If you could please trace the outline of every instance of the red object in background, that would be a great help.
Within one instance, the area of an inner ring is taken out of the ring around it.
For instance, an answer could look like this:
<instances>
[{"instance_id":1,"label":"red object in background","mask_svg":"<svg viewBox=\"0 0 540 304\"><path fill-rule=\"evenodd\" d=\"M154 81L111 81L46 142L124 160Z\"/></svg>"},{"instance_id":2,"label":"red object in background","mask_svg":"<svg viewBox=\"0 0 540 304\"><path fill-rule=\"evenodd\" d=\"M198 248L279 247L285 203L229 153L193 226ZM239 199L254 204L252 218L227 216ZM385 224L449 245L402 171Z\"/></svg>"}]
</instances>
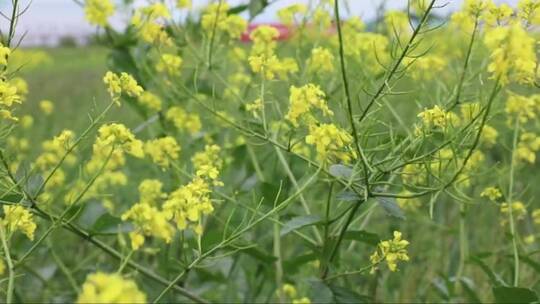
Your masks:
<instances>
[{"instance_id":1,"label":"red object in background","mask_svg":"<svg viewBox=\"0 0 540 304\"><path fill-rule=\"evenodd\" d=\"M251 42L250 35L253 30L260 26L270 26L275 28L279 31L279 35L276 40L286 40L290 38L292 34L292 29L280 23L254 23L248 25L247 31L242 34L240 40L243 42Z\"/></svg>"}]
</instances>

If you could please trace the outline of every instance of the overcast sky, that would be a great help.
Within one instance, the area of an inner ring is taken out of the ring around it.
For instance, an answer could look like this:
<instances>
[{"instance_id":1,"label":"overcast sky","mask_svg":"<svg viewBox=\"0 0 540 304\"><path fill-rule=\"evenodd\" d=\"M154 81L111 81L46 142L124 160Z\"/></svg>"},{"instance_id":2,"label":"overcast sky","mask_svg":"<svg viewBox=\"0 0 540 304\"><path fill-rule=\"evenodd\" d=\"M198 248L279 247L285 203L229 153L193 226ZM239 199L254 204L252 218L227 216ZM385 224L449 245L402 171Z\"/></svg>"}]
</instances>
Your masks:
<instances>
[{"instance_id":1,"label":"overcast sky","mask_svg":"<svg viewBox=\"0 0 540 304\"><path fill-rule=\"evenodd\" d=\"M22 16L18 28L19 33L27 31L27 39L45 39L49 36L58 37L56 36L71 35L75 36L84 35L96 30L85 22L84 17L83 9L72 0L34 0L26 14ZM375 8L379 5L382 0L349 0L348 3L351 9L352 14L361 16L365 20L371 19L375 14ZM275 20L275 14L277 10L292 3L299 2L306 3L310 0L300 0L296 1L284 0L279 0L271 6L256 20L262 22ZM444 14L456 9L461 5L462 0L438 0L439 4L448 3L446 7L437 11ZM387 7L394 8L400 8L406 6L407 0L387 0ZM194 9L201 9L209 0L193 0L194 5ZM5 13L7 9L10 9L9 1L2 0L0 6L0 10ZM123 24L123 19L117 16L110 21L116 25ZM495 0L499 3L503 2L515 5L518 0ZM248 2L247 0L233 0L228 1L231 5ZM6 28L5 20L1 18L0 25L4 32ZM23 5L31 0L22 0ZM145 3L145 1L139 0L135 1L139 3Z\"/></svg>"}]
</instances>

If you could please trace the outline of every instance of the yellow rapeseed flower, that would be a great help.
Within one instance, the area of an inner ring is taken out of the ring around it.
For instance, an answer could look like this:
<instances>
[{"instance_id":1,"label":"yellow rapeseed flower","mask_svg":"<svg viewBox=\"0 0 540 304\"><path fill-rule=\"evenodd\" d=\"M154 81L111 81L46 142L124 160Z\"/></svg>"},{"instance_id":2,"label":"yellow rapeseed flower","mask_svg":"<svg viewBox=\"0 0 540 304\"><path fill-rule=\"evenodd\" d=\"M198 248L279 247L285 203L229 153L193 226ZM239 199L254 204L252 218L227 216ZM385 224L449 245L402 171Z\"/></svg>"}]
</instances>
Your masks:
<instances>
[{"instance_id":1,"label":"yellow rapeseed flower","mask_svg":"<svg viewBox=\"0 0 540 304\"><path fill-rule=\"evenodd\" d=\"M290 86L289 106L289 110L285 117L285 119L289 120L295 127L299 127L299 119L308 114L310 114L311 108L316 108L322 111L323 115L332 117L333 113L329 108L325 99L326 96L319 86L312 84L308 84L302 87Z\"/></svg>"},{"instance_id":2,"label":"yellow rapeseed flower","mask_svg":"<svg viewBox=\"0 0 540 304\"><path fill-rule=\"evenodd\" d=\"M177 55L171 54L162 54L156 66L156 70L159 72L163 72L170 76L176 76L180 75L180 69L183 61L181 57Z\"/></svg>"},{"instance_id":3,"label":"yellow rapeseed flower","mask_svg":"<svg viewBox=\"0 0 540 304\"><path fill-rule=\"evenodd\" d=\"M492 187L488 187L483 190L480 195L482 197L487 197L489 200L494 201L495 201L503 196L500 190L496 187L490 186Z\"/></svg>"},{"instance_id":4,"label":"yellow rapeseed flower","mask_svg":"<svg viewBox=\"0 0 540 304\"><path fill-rule=\"evenodd\" d=\"M4 66L8 64L8 58L11 53L11 52L10 48L6 47L1 43L0 44L0 65L4 65Z\"/></svg>"},{"instance_id":5,"label":"yellow rapeseed flower","mask_svg":"<svg viewBox=\"0 0 540 304\"><path fill-rule=\"evenodd\" d=\"M163 240L167 243L171 242L174 233L174 229L167 221L168 217L166 212L160 210L156 207L143 202L140 202L135 204L127 211L122 215L121 219L124 221L131 220L136 228L136 233L131 234L132 242L132 248L135 250L139 249L144 243L144 237L141 240L141 236L150 236L158 238Z\"/></svg>"},{"instance_id":6,"label":"yellow rapeseed flower","mask_svg":"<svg viewBox=\"0 0 540 304\"><path fill-rule=\"evenodd\" d=\"M403 261L405 262L409 261L409 258L407 250L407 246L410 245L408 241L402 239L402 234L398 231L394 231L393 235L394 237L393 239L380 242L376 251L370 256L370 260L372 264L372 273L378 268L378 264L385 261L390 271L394 272L397 271L397 266L399 261Z\"/></svg>"},{"instance_id":7,"label":"yellow rapeseed flower","mask_svg":"<svg viewBox=\"0 0 540 304\"><path fill-rule=\"evenodd\" d=\"M137 81L130 75L124 72L119 75L108 70L103 79L104 83L108 86L108 91L112 99L119 105L120 103L119 99L121 94L125 94L131 97L139 97L144 91L142 87L138 85Z\"/></svg>"},{"instance_id":8,"label":"yellow rapeseed flower","mask_svg":"<svg viewBox=\"0 0 540 304\"><path fill-rule=\"evenodd\" d=\"M48 100L43 100L39 102L39 107L42 112L46 115L51 115L54 109L54 105L52 101Z\"/></svg>"},{"instance_id":9,"label":"yellow rapeseed flower","mask_svg":"<svg viewBox=\"0 0 540 304\"><path fill-rule=\"evenodd\" d=\"M160 111L162 106L162 102L160 98L156 95L148 91L144 91L139 97L138 100L141 105L142 105L147 109L151 111Z\"/></svg>"},{"instance_id":10,"label":"yellow rapeseed flower","mask_svg":"<svg viewBox=\"0 0 540 304\"><path fill-rule=\"evenodd\" d=\"M86 0L85 5L85 14L86 18L90 24L106 27L108 23L108 18L114 14L115 7L113 3L109 0Z\"/></svg>"},{"instance_id":11,"label":"yellow rapeseed flower","mask_svg":"<svg viewBox=\"0 0 540 304\"><path fill-rule=\"evenodd\" d=\"M199 116L195 113L188 113L179 106L172 107L166 112L165 117L167 120L172 122L177 129L186 131L193 136L201 131L202 125Z\"/></svg>"},{"instance_id":12,"label":"yellow rapeseed flower","mask_svg":"<svg viewBox=\"0 0 540 304\"><path fill-rule=\"evenodd\" d=\"M34 220L31 212L26 208L20 205L9 206L3 205L4 217L1 222L2 226L3 224L10 233L12 233L18 230L27 236L30 240L34 240L34 232L37 226Z\"/></svg>"},{"instance_id":13,"label":"yellow rapeseed flower","mask_svg":"<svg viewBox=\"0 0 540 304\"><path fill-rule=\"evenodd\" d=\"M308 60L308 69L313 72L318 73L330 73L334 71L334 57L330 51L331 50L321 47L316 48L312 49L310 58Z\"/></svg>"},{"instance_id":14,"label":"yellow rapeseed flower","mask_svg":"<svg viewBox=\"0 0 540 304\"><path fill-rule=\"evenodd\" d=\"M535 39L529 35L520 23L516 22L506 27L499 26L488 30L485 35L484 42L490 52L490 62L488 66L488 72L492 73L492 78L499 79L501 84L505 85L511 82L515 82L523 84L532 84L535 79L537 60L535 50Z\"/></svg>"},{"instance_id":15,"label":"yellow rapeseed flower","mask_svg":"<svg viewBox=\"0 0 540 304\"><path fill-rule=\"evenodd\" d=\"M319 125L314 125L310 126L308 135L305 140L307 144L314 145L316 149L318 159L321 161L325 161L331 158L336 158L341 161L346 163L351 161L352 159L356 158L356 154L350 150L350 145L352 142L352 136L346 131L333 124L321 124Z\"/></svg>"},{"instance_id":16,"label":"yellow rapeseed flower","mask_svg":"<svg viewBox=\"0 0 540 304\"><path fill-rule=\"evenodd\" d=\"M125 279L118 273L110 274L100 272L89 274L81 288L81 291L77 299L77 303L146 303L147 299L145 294L139 290L135 282L131 280Z\"/></svg>"},{"instance_id":17,"label":"yellow rapeseed flower","mask_svg":"<svg viewBox=\"0 0 540 304\"><path fill-rule=\"evenodd\" d=\"M145 147L144 147L146 154L150 156L153 162L160 166L165 168L169 166L171 161L178 159L180 150L180 147L177 142L174 138L170 136L165 137L151 140L145 143Z\"/></svg>"}]
</instances>

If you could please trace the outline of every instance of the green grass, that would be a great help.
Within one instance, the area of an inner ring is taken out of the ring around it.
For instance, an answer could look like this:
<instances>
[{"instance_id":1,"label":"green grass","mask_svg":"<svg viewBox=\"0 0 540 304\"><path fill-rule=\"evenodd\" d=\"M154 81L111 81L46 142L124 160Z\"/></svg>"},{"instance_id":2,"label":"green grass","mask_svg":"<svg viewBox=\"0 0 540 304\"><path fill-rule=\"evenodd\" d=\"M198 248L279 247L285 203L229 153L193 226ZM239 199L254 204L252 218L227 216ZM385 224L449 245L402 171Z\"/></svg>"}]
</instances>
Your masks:
<instances>
[{"instance_id":1,"label":"green grass","mask_svg":"<svg viewBox=\"0 0 540 304\"><path fill-rule=\"evenodd\" d=\"M29 114L33 116L35 121L35 126L42 126L42 128L32 128L32 140L38 140L55 135L64 128L69 128L76 131L87 127L89 123L87 113L94 113L96 106L98 110L109 101L108 94L102 82L102 77L106 70L107 50L99 47L88 47L84 48L61 48L43 49L51 58L52 62L39 66L26 69L22 67L20 74L29 84L29 93L27 99L21 109L21 114ZM49 117L39 110L39 102L44 99L51 100L55 106L55 110Z\"/></svg>"}]
</instances>

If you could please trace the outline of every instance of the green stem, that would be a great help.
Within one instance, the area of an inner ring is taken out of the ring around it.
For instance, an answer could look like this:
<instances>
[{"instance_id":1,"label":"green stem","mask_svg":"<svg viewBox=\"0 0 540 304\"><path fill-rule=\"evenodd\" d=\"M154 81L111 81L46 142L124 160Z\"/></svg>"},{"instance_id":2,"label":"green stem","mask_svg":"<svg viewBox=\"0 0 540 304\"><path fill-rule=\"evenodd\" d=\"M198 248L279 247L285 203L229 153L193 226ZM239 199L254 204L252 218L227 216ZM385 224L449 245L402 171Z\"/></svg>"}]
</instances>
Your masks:
<instances>
[{"instance_id":1,"label":"green stem","mask_svg":"<svg viewBox=\"0 0 540 304\"><path fill-rule=\"evenodd\" d=\"M117 273L122 273L123 270L130 260L130 259L134 252L133 248L124 259L121 264L118 270L117 269Z\"/></svg>"},{"instance_id":2,"label":"green stem","mask_svg":"<svg viewBox=\"0 0 540 304\"><path fill-rule=\"evenodd\" d=\"M397 61L394 64L392 68L381 84L376 92L370 100L358 120L360 123L366 117L370 109L381 96L384 90L387 86L389 82L393 77L396 73L399 67L404 59L408 54L412 46L414 41L419 34L421 29L426 22L429 15L435 3L435 0L431 0L431 1L420 21L418 25L415 29L408 42Z\"/></svg>"},{"instance_id":3,"label":"green stem","mask_svg":"<svg viewBox=\"0 0 540 304\"><path fill-rule=\"evenodd\" d=\"M11 16L9 30L8 36L6 44L6 47L11 47L11 43L13 38L15 34L15 30L18 17L17 14L19 5L18 4L19 0L14 0L13 3L12 15Z\"/></svg>"},{"instance_id":4,"label":"green stem","mask_svg":"<svg viewBox=\"0 0 540 304\"><path fill-rule=\"evenodd\" d=\"M510 228L510 233L512 240L513 253L514 265L514 278L513 285L517 287L519 282L519 254L517 245L515 225L513 214L512 206L514 182L514 175L515 153L517 146L520 125L519 121L519 117L515 117L516 122L514 128L513 141L511 155L511 160L509 176L508 194L508 198L507 202L508 206L508 217Z\"/></svg>"},{"instance_id":5,"label":"green stem","mask_svg":"<svg viewBox=\"0 0 540 304\"><path fill-rule=\"evenodd\" d=\"M13 264L10 253L9 247L7 242L7 238L4 226L3 224L0 224L0 236L5 256L8 268L8 285L6 293L6 303L10 304L11 303L13 302L14 282L14 278L15 276Z\"/></svg>"},{"instance_id":6,"label":"green stem","mask_svg":"<svg viewBox=\"0 0 540 304\"><path fill-rule=\"evenodd\" d=\"M299 185L293 173L282 152L279 148L275 147L274 147L280 161L282 165L293 185L297 190L299 189ZM299 197L301 203L306 214L309 215L311 214L311 211L303 194L300 194ZM322 239L318 229L314 226L313 225L312 229L318 242L322 242Z\"/></svg>"},{"instance_id":7,"label":"green stem","mask_svg":"<svg viewBox=\"0 0 540 304\"><path fill-rule=\"evenodd\" d=\"M275 262L275 278L276 288L278 292L279 303L284 303L285 299L282 287L283 283L282 284L283 278L283 271L282 264L281 249L280 228L278 224L274 222L273 233L273 240L274 246L273 251L275 257L277 258ZM276 214L276 220L279 221L279 214Z\"/></svg>"},{"instance_id":8,"label":"green stem","mask_svg":"<svg viewBox=\"0 0 540 304\"><path fill-rule=\"evenodd\" d=\"M341 74L344 87L344 91L346 96L349 122L351 126L356 151L362 162L364 173L365 191L369 194L370 190L368 174L369 175L368 167L369 168L368 162L360 148L359 140L357 131L353 116L352 101L350 94L345 62L344 53L344 47L342 34L341 23L339 12L339 0L335 0L334 4L334 8L336 20L338 34L339 44L339 53L341 70Z\"/></svg>"},{"instance_id":9,"label":"green stem","mask_svg":"<svg viewBox=\"0 0 540 304\"><path fill-rule=\"evenodd\" d=\"M466 222L466 207L464 203L460 203L459 217L459 234L460 252L460 256L458 268L456 274L456 279L455 284L460 284L464 269L465 262L467 258L467 245Z\"/></svg>"},{"instance_id":10,"label":"green stem","mask_svg":"<svg viewBox=\"0 0 540 304\"><path fill-rule=\"evenodd\" d=\"M479 16L477 14L476 16L473 31L471 38L469 42L465 60L458 84L457 90L456 97L453 104L449 107L448 111L450 111L460 103L461 101L460 99L465 78L466 72L467 71L471 56L474 43L476 36L478 25L478 20Z\"/></svg>"},{"instance_id":11,"label":"green stem","mask_svg":"<svg viewBox=\"0 0 540 304\"><path fill-rule=\"evenodd\" d=\"M219 22L219 17L221 12L222 4L223 0L219 0L218 6L217 10L212 29L212 31L209 44L208 55L208 67L211 71L212 67L212 62L213 50L218 20Z\"/></svg>"}]
</instances>

